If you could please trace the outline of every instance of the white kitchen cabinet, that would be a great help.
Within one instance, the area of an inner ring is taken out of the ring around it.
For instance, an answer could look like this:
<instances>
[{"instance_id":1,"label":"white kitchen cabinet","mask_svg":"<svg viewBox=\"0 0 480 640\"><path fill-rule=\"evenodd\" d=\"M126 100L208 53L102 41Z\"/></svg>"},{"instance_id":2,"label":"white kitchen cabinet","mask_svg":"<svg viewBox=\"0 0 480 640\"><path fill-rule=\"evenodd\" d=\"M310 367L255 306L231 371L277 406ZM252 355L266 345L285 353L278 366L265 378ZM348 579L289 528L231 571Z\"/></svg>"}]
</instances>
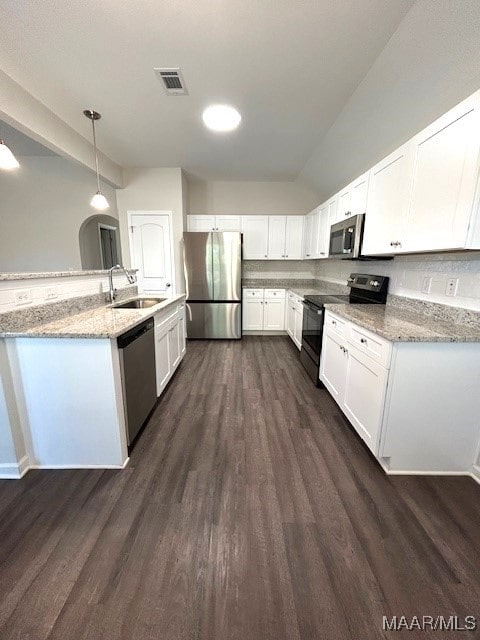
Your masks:
<instances>
[{"instance_id":1,"label":"white kitchen cabinet","mask_svg":"<svg viewBox=\"0 0 480 640\"><path fill-rule=\"evenodd\" d=\"M215 230L215 216L211 215L192 215L187 216L187 223L188 231L193 232L209 232Z\"/></svg>"},{"instance_id":2,"label":"white kitchen cabinet","mask_svg":"<svg viewBox=\"0 0 480 640\"><path fill-rule=\"evenodd\" d=\"M469 228L472 216L478 210L475 206L476 191L479 174L480 136L480 92L464 101L418 134L412 139L413 171L406 241L406 250L411 251L457 249L469 247L472 241L469 237Z\"/></svg>"},{"instance_id":3,"label":"white kitchen cabinet","mask_svg":"<svg viewBox=\"0 0 480 640\"><path fill-rule=\"evenodd\" d=\"M346 350L346 370L343 406L345 414L365 442L374 453L378 452L379 439L383 414L384 400L388 376L388 370L376 362L372 358L348 343Z\"/></svg>"},{"instance_id":4,"label":"white kitchen cabinet","mask_svg":"<svg viewBox=\"0 0 480 640\"><path fill-rule=\"evenodd\" d=\"M302 338L303 316L303 305L302 301L299 297L294 305L294 319L293 340L295 344L300 351L301 348Z\"/></svg>"},{"instance_id":5,"label":"white kitchen cabinet","mask_svg":"<svg viewBox=\"0 0 480 640\"><path fill-rule=\"evenodd\" d=\"M303 235L304 217L296 215L287 215L286 218L285 252L285 259L294 260L302 259Z\"/></svg>"},{"instance_id":6,"label":"white kitchen cabinet","mask_svg":"<svg viewBox=\"0 0 480 640\"><path fill-rule=\"evenodd\" d=\"M243 331L283 331L285 328L285 290L281 289L243 289Z\"/></svg>"},{"instance_id":7,"label":"white kitchen cabinet","mask_svg":"<svg viewBox=\"0 0 480 640\"><path fill-rule=\"evenodd\" d=\"M264 314L263 329L270 331L283 331L285 327L285 299L283 298L279 299L271 298L264 300Z\"/></svg>"},{"instance_id":8,"label":"white kitchen cabinet","mask_svg":"<svg viewBox=\"0 0 480 640\"><path fill-rule=\"evenodd\" d=\"M337 194L337 207L335 219L337 223L352 215L351 207L352 194L350 184Z\"/></svg>"},{"instance_id":9,"label":"white kitchen cabinet","mask_svg":"<svg viewBox=\"0 0 480 640\"><path fill-rule=\"evenodd\" d=\"M317 250L319 227L319 207L318 207L308 214L305 219L304 248L304 259L313 259L317 257Z\"/></svg>"},{"instance_id":10,"label":"white kitchen cabinet","mask_svg":"<svg viewBox=\"0 0 480 640\"><path fill-rule=\"evenodd\" d=\"M328 204L323 204L318 209L318 225L316 243L316 249L315 253L316 257L320 259L327 258L329 253L330 232L329 215Z\"/></svg>"},{"instance_id":11,"label":"white kitchen cabinet","mask_svg":"<svg viewBox=\"0 0 480 640\"><path fill-rule=\"evenodd\" d=\"M223 232L232 231L241 232L241 217L236 215L205 215L189 214L187 220L188 231L197 232L207 232L214 231Z\"/></svg>"},{"instance_id":12,"label":"white kitchen cabinet","mask_svg":"<svg viewBox=\"0 0 480 640\"><path fill-rule=\"evenodd\" d=\"M241 222L243 237L243 258L247 260L263 260L268 258L268 216L254 215L241 216Z\"/></svg>"},{"instance_id":13,"label":"white kitchen cabinet","mask_svg":"<svg viewBox=\"0 0 480 640\"><path fill-rule=\"evenodd\" d=\"M368 201L365 222L363 245L363 254L368 255L387 255L400 250L405 246L405 233L407 221L409 198L409 186L411 178L412 161L411 144L407 143L385 158L371 169L370 175Z\"/></svg>"},{"instance_id":14,"label":"white kitchen cabinet","mask_svg":"<svg viewBox=\"0 0 480 640\"><path fill-rule=\"evenodd\" d=\"M338 221L337 216L338 205L338 201L337 196L332 197L326 204L328 212L328 218L330 227Z\"/></svg>"},{"instance_id":15,"label":"white kitchen cabinet","mask_svg":"<svg viewBox=\"0 0 480 640\"><path fill-rule=\"evenodd\" d=\"M336 334L331 329L326 328L324 332L321 356L320 377L324 384L338 404L342 405L344 400L346 379L347 355L344 339Z\"/></svg>"},{"instance_id":16,"label":"white kitchen cabinet","mask_svg":"<svg viewBox=\"0 0 480 640\"><path fill-rule=\"evenodd\" d=\"M170 356L169 338L170 334L168 321L164 326L155 327L155 348L156 370L157 393L157 397L159 397L171 377L171 369L172 371Z\"/></svg>"},{"instance_id":17,"label":"white kitchen cabinet","mask_svg":"<svg viewBox=\"0 0 480 640\"><path fill-rule=\"evenodd\" d=\"M263 313L264 304L263 297L260 299L252 299L244 297L243 302L243 331L262 331L264 326L264 311Z\"/></svg>"},{"instance_id":18,"label":"white kitchen cabinet","mask_svg":"<svg viewBox=\"0 0 480 640\"><path fill-rule=\"evenodd\" d=\"M285 320L286 330L289 336L293 339L294 335L295 323L295 297L293 293L289 293L287 298L286 305L286 313Z\"/></svg>"},{"instance_id":19,"label":"white kitchen cabinet","mask_svg":"<svg viewBox=\"0 0 480 640\"><path fill-rule=\"evenodd\" d=\"M303 216L290 216L268 216L268 258L277 260L290 259L302 259L303 225Z\"/></svg>"},{"instance_id":20,"label":"white kitchen cabinet","mask_svg":"<svg viewBox=\"0 0 480 640\"><path fill-rule=\"evenodd\" d=\"M268 258L278 260L285 259L285 255L286 251L285 247L286 227L286 216L268 216Z\"/></svg>"},{"instance_id":21,"label":"white kitchen cabinet","mask_svg":"<svg viewBox=\"0 0 480 640\"><path fill-rule=\"evenodd\" d=\"M352 215L364 214L366 212L368 196L368 189L370 172L366 172L351 183L351 211Z\"/></svg>"},{"instance_id":22,"label":"white kitchen cabinet","mask_svg":"<svg viewBox=\"0 0 480 640\"><path fill-rule=\"evenodd\" d=\"M480 408L476 382L480 376L480 343L424 342L390 342L356 324L341 318L326 310L320 367L320 378L354 428L371 450L387 473L449 473L468 472L475 462L480 433L477 416Z\"/></svg>"},{"instance_id":23,"label":"white kitchen cabinet","mask_svg":"<svg viewBox=\"0 0 480 640\"><path fill-rule=\"evenodd\" d=\"M155 316L155 354L156 368L157 396L160 396L185 354L186 350L186 337L185 304L182 302L173 309L158 312Z\"/></svg>"}]
</instances>

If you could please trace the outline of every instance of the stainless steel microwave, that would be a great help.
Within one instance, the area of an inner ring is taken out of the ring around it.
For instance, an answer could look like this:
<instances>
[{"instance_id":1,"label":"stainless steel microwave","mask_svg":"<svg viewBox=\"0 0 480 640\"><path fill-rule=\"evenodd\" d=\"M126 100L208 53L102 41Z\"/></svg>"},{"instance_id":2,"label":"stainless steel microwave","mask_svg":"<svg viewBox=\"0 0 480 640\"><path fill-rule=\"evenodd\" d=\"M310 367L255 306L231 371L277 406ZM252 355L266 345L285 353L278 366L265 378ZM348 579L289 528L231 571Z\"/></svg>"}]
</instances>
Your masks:
<instances>
[{"instance_id":1,"label":"stainless steel microwave","mask_svg":"<svg viewBox=\"0 0 480 640\"><path fill-rule=\"evenodd\" d=\"M331 226L330 233L329 257L333 257L347 259L357 259L361 257L361 247L362 243L365 214L359 214L337 223Z\"/></svg>"}]
</instances>

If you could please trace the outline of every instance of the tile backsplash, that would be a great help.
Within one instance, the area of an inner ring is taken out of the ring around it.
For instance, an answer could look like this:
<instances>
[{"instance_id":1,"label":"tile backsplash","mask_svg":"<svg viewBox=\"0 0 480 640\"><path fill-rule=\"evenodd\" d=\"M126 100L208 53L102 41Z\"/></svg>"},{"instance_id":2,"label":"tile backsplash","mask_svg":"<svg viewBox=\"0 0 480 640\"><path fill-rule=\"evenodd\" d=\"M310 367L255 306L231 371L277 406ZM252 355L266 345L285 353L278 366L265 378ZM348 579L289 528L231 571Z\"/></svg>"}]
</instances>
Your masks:
<instances>
[{"instance_id":1,"label":"tile backsplash","mask_svg":"<svg viewBox=\"0 0 480 640\"><path fill-rule=\"evenodd\" d=\"M399 256L392 260L355 261L334 259L301 261L243 261L243 278L252 278L307 279L312 278L324 280L328 282L345 284L347 278L351 272L361 272L389 276L391 280L389 290L391 294L480 311L480 252L458 252L454 253L418 254Z\"/></svg>"},{"instance_id":2,"label":"tile backsplash","mask_svg":"<svg viewBox=\"0 0 480 640\"><path fill-rule=\"evenodd\" d=\"M78 297L104 293L109 290L108 275L98 274L96 275L68 276L58 277L5 280L0 281L0 314L39 305L54 303ZM130 286L123 274L119 274L113 278L116 289L121 289Z\"/></svg>"},{"instance_id":3,"label":"tile backsplash","mask_svg":"<svg viewBox=\"0 0 480 640\"><path fill-rule=\"evenodd\" d=\"M480 310L480 252L460 252L456 253L446 253L398 256L389 261L379 261L319 260L315 261L314 276L332 282L344 282L351 272L360 272L390 276L389 292L395 295L469 309Z\"/></svg>"}]
</instances>

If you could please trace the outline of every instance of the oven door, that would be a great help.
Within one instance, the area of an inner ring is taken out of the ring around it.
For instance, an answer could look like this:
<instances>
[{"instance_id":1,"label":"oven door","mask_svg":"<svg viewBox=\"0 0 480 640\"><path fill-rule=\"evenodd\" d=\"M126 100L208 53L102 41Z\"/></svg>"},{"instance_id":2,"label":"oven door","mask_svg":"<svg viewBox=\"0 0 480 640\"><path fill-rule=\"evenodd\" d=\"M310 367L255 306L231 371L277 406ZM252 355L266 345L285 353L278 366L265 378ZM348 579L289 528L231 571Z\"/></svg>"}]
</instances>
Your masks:
<instances>
[{"instance_id":1,"label":"oven door","mask_svg":"<svg viewBox=\"0 0 480 640\"><path fill-rule=\"evenodd\" d=\"M323 310L307 301L304 301L303 323L302 328L302 347L315 362L317 364L319 364L322 341L324 314Z\"/></svg>"}]
</instances>

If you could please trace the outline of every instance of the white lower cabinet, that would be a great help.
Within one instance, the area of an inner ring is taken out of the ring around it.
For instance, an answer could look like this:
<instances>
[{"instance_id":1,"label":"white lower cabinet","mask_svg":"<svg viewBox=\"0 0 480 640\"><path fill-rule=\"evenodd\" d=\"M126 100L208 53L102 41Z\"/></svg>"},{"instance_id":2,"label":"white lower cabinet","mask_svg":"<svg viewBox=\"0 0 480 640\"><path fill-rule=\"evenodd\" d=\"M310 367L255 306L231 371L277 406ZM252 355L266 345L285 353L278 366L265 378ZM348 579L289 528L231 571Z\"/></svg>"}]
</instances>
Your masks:
<instances>
[{"instance_id":1,"label":"white lower cabinet","mask_svg":"<svg viewBox=\"0 0 480 640\"><path fill-rule=\"evenodd\" d=\"M303 309L302 298L292 292L288 292L288 295L286 301L285 323L286 331L300 351L301 348L303 317Z\"/></svg>"},{"instance_id":2,"label":"white lower cabinet","mask_svg":"<svg viewBox=\"0 0 480 640\"><path fill-rule=\"evenodd\" d=\"M155 315L155 351L156 369L157 397L160 396L179 364L185 354L186 348L185 311L185 306L183 302L172 309L168 309L160 312Z\"/></svg>"},{"instance_id":3,"label":"white lower cabinet","mask_svg":"<svg viewBox=\"0 0 480 640\"><path fill-rule=\"evenodd\" d=\"M285 327L285 290L281 289L249 289L245 288L243 291L243 331L284 331Z\"/></svg>"},{"instance_id":4,"label":"white lower cabinet","mask_svg":"<svg viewBox=\"0 0 480 640\"><path fill-rule=\"evenodd\" d=\"M480 411L480 400L477 387L480 376L480 343L424 342L390 342L358 325L339 317L326 310L320 368L320 378L354 428L380 462L387 473L467 473L473 471L480 440L480 427L477 417Z\"/></svg>"}]
</instances>

